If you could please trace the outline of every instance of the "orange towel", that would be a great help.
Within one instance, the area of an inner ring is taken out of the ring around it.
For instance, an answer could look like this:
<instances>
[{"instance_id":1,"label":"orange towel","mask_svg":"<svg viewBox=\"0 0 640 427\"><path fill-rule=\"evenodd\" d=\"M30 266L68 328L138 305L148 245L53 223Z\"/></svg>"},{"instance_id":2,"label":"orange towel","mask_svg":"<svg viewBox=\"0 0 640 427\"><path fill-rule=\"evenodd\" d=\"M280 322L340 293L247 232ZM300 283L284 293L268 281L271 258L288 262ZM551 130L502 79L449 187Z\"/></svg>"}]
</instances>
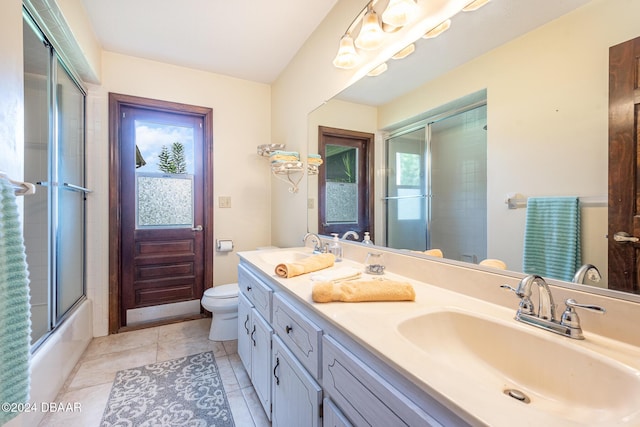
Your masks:
<instances>
[{"instance_id":1,"label":"orange towel","mask_svg":"<svg viewBox=\"0 0 640 427\"><path fill-rule=\"evenodd\" d=\"M284 278L289 278L300 275L327 268L333 266L335 261L335 255L328 253L326 254L319 254L310 256L297 262L278 264L275 269L276 276L277 275Z\"/></svg>"},{"instance_id":2,"label":"orange towel","mask_svg":"<svg viewBox=\"0 0 640 427\"><path fill-rule=\"evenodd\" d=\"M361 280L354 280L337 283L329 282L320 282L313 286L312 291L312 301L321 303L334 301L353 302L380 301L415 301L415 290L410 283L381 279L363 279Z\"/></svg>"}]
</instances>

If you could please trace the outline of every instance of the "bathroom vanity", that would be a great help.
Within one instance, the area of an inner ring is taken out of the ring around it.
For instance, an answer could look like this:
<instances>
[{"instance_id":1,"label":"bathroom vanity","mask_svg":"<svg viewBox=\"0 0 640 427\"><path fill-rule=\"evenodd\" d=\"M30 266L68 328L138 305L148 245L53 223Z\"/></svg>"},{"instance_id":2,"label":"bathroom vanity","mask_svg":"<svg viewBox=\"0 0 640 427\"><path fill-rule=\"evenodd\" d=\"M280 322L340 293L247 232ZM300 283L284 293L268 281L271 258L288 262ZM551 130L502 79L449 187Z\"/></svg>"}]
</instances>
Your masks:
<instances>
[{"instance_id":1,"label":"bathroom vanity","mask_svg":"<svg viewBox=\"0 0 640 427\"><path fill-rule=\"evenodd\" d=\"M585 341L573 340L522 324L513 319L518 304L512 294L500 289L501 284L515 285L518 280L487 269L486 273L428 259L420 259L392 252L386 254L388 278L410 282L417 293L413 302L314 303L311 298L312 281L309 274L286 279L274 275L275 265L312 255L308 247L239 253L238 281L240 289L238 316L238 352L266 413L274 426L386 426L407 425L412 426L513 425L515 419L520 425L571 426L585 425L630 426L640 424L640 350L638 346L594 334L589 329L596 324L585 314ZM372 249L355 245L345 245L345 260L330 268L363 267L357 260ZM473 282L476 289L466 293L439 284L445 278L460 283ZM587 298L578 292L571 295L577 299ZM556 291L560 303L564 290ZM477 292L484 292L487 297L477 298Z\"/></svg>"}]
</instances>

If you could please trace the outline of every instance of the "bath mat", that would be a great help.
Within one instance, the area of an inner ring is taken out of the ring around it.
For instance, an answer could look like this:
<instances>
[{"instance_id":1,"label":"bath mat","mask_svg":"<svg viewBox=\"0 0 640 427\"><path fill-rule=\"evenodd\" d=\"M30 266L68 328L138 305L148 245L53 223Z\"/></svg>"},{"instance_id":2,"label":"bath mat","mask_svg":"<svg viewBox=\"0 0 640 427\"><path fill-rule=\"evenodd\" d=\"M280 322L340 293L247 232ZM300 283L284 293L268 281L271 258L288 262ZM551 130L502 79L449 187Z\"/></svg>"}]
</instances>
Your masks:
<instances>
[{"instance_id":1,"label":"bath mat","mask_svg":"<svg viewBox=\"0 0 640 427\"><path fill-rule=\"evenodd\" d=\"M101 427L122 426L150 427L155 426L230 427L235 426L213 353L206 352L117 372L103 416Z\"/></svg>"}]
</instances>

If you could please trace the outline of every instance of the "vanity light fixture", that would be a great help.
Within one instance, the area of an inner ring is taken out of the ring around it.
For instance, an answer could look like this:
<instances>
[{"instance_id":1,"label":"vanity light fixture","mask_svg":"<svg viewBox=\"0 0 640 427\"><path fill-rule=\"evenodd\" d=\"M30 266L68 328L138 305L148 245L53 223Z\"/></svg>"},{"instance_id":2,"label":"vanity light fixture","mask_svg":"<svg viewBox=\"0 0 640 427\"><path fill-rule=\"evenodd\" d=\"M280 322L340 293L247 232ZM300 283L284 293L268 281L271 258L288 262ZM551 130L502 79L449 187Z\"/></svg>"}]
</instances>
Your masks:
<instances>
[{"instance_id":1,"label":"vanity light fixture","mask_svg":"<svg viewBox=\"0 0 640 427\"><path fill-rule=\"evenodd\" d=\"M423 37L424 39L434 38L440 35L449 29L451 25L451 21L452 20L448 19L438 25L425 33Z\"/></svg>"},{"instance_id":2,"label":"vanity light fixture","mask_svg":"<svg viewBox=\"0 0 640 427\"><path fill-rule=\"evenodd\" d=\"M475 0L465 6L465 7L461 10L465 12L474 11L482 7L487 4L490 0Z\"/></svg>"},{"instance_id":3,"label":"vanity light fixture","mask_svg":"<svg viewBox=\"0 0 640 427\"><path fill-rule=\"evenodd\" d=\"M388 52L390 47L383 44L387 43L396 46L411 44L421 37L427 39L436 37L450 28L452 17L461 11L474 11L487 4L491 0L448 0L442 11L432 10L425 4L429 1L407 0L370 0L353 20L340 40L340 46L337 54L333 61L335 67L343 69L353 69L360 63L367 65L384 62L390 57L397 59L405 58L415 50L415 46L411 45L393 55ZM444 20L440 24L423 33L434 22ZM385 50L385 58L379 53L372 52L380 48Z\"/></svg>"},{"instance_id":4,"label":"vanity light fixture","mask_svg":"<svg viewBox=\"0 0 640 427\"><path fill-rule=\"evenodd\" d=\"M391 57L396 60L405 58L411 54L415 51L415 44L412 43L407 46Z\"/></svg>"},{"instance_id":5,"label":"vanity light fixture","mask_svg":"<svg viewBox=\"0 0 640 427\"><path fill-rule=\"evenodd\" d=\"M379 75L383 73L387 70L388 67L386 62L382 63L370 71L367 75L367 76L374 77Z\"/></svg>"},{"instance_id":6,"label":"vanity light fixture","mask_svg":"<svg viewBox=\"0 0 640 427\"><path fill-rule=\"evenodd\" d=\"M370 4L362 22L362 27L358 36L355 41L355 45L359 48L365 50L374 50L380 47L383 41L384 33L380 25L378 15L373 9Z\"/></svg>"},{"instance_id":7,"label":"vanity light fixture","mask_svg":"<svg viewBox=\"0 0 640 427\"><path fill-rule=\"evenodd\" d=\"M396 27L400 27L404 26L414 18L417 7L415 0L390 0L388 5L382 16L382 21L386 24Z\"/></svg>"}]
</instances>

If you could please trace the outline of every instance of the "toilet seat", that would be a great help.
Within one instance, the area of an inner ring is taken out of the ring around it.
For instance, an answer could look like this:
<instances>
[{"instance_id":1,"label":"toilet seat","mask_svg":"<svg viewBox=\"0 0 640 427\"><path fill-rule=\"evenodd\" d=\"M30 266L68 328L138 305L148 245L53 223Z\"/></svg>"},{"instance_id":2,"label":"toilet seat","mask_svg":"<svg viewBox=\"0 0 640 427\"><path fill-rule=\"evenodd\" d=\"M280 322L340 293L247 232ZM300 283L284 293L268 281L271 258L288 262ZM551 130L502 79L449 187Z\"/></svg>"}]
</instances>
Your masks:
<instances>
[{"instance_id":1,"label":"toilet seat","mask_svg":"<svg viewBox=\"0 0 640 427\"><path fill-rule=\"evenodd\" d=\"M238 296L239 289L237 283L229 284L217 286L208 289L204 292L204 296L208 298L223 299L234 298Z\"/></svg>"}]
</instances>

